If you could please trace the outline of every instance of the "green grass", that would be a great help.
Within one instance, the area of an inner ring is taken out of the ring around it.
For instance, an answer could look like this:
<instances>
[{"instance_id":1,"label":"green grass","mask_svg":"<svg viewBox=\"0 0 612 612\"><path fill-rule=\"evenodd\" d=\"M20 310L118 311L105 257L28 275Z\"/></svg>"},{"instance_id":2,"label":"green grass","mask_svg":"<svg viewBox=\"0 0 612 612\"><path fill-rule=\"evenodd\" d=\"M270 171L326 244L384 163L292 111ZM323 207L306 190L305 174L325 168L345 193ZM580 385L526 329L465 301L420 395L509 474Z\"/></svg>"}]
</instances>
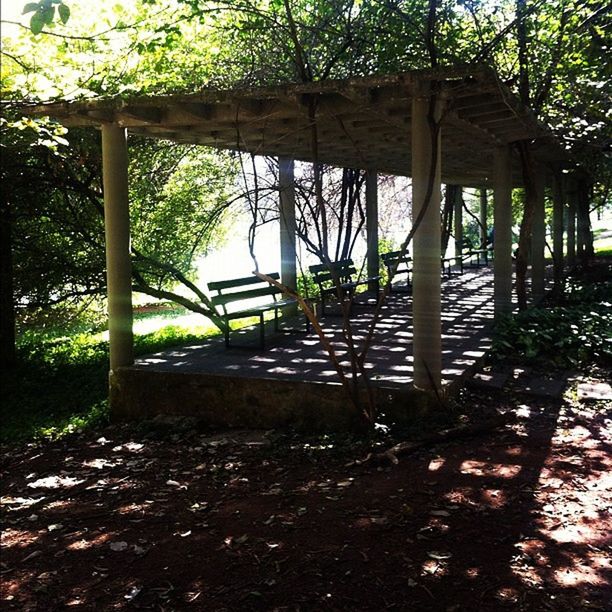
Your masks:
<instances>
[{"instance_id":1,"label":"green grass","mask_svg":"<svg viewBox=\"0 0 612 612\"><path fill-rule=\"evenodd\" d=\"M1 372L0 377L2 392L0 442L5 443L37 439L54 439L76 430L105 424L108 419L107 392L108 358L108 342L101 339L101 334L85 333L75 333L71 335L59 335L57 330L41 332L31 331L22 335L18 343L18 367L8 372ZM135 354L140 355L160 351L170 347L200 341L216 332L209 327L187 329L174 325L167 325L154 332L135 336Z\"/></svg>"}]
</instances>

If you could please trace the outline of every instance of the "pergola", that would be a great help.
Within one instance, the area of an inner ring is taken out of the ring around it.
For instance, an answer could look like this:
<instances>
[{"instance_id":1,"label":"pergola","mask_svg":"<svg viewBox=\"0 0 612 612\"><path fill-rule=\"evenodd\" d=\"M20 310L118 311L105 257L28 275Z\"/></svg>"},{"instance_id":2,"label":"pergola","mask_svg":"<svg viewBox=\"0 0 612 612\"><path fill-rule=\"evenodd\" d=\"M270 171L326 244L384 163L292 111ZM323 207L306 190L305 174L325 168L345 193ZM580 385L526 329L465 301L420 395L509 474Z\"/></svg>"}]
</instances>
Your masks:
<instances>
[{"instance_id":1,"label":"pergola","mask_svg":"<svg viewBox=\"0 0 612 612\"><path fill-rule=\"evenodd\" d=\"M281 279L289 286L295 286L296 271L293 161L297 160L368 170L366 196L369 274L377 274L377 172L412 177L413 218L417 218L430 190L429 203L413 238L413 269L414 386L426 390L441 383L440 268L440 183L492 189L494 194L494 303L496 315L512 310L512 188L522 184L521 169L513 142L531 140L539 186L532 241L532 289L535 299L544 294L544 185L556 173L571 166L567 155L550 133L488 67L477 66L458 69L414 71L396 75L224 91L206 89L193 94L51 103L25 109L29 115L52 117L66 126L93 126L102 130L104 199L108 287L111 371L133 363L129 212L127 133L280 158ZM560 187L554 190L554 260L563 262L564 196ZM574 257L575 212L571 200L567 224L569 257ZM440 131L432 131L432 118L439 123Z\"/></svg>"}]
</instances>

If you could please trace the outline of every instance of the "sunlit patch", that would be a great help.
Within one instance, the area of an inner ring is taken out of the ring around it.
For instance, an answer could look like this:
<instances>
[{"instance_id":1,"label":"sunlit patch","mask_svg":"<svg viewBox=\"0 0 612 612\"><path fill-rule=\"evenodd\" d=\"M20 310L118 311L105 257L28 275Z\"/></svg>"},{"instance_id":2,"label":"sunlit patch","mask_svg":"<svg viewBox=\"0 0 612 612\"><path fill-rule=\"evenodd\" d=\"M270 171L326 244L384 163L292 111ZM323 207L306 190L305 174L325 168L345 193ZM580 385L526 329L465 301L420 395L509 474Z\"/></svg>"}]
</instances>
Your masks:
<instances>
[{"instance_id":1,"label":"sunlit patch","mask_svg":"<svg viewBox=\"0 0 612 612\"><path fill-rule=\"evenodd\" d=\"M133 503L122 506L117 508L116 512L120 514L126 514L143 513L148 510L150 510L150 503L144 502L146 503L139 504Z\"/></svg>"},{"instance_id":2,"label":"sunlit patch","mask_svg":"<svg viewBox=\"0 0 612 612\"><path fill-rule=\"evenodd\" d=\"M446 461L443 457L439 457L431 460L428 467L429 471L436 471L442 467L445 463Z\"/></svg>"},{"instance_id":3,"label":"sunlit patch","mask_svg":"<svg viewBox=\"0 0 612 612\"><path fill-rule=\"evenodd\" d=\"M531 415L531 407L527 405L524 404L519 406L516 412L517 417L522 418L529 418Z\"/></svg>"},{"instance_id":4,"label":"sunlit patch","mask_svg":"<svg viewBox=\"0 0 612 612\"><path fill-rule=\"evenodd\" d=\"M503 507L506 503L507 499L504 491L497 489L488 489L484 488L481 493L482 497L482 502L495 509Z\"/></svg>"},{"instance_id":5,"label":"sunlit patch","mask_svg":"<svg viewBox=\"0 0 612 612\"><path fill-rule=\"evenodd\" d=\"M477 567L471 567L466 569L465 574L467 578L472 579L477 579L480 574L480 569Z\"/></svg>"},{"instance_id":6,"label":"sunlit patch","mask_svg":"<svg viewBox=\"0 0 612 612\"><path fill-rule=\"evenodd\" d=\"M590 527L583 522L579 524L563 523L556 525L556 529L543 529L542 531L547 534L550 538L558 543L583 543L595 541L599 535L598 530Z\"/></svg>"},{"instance_id":7,"label":"sunlit patch","mask_svg":"<svg viewBox=\"0 0 612 612\"><path fill-rule=\"evenodd\" d=\"M36 498L12 497L13 496L4 496L0 498L0 505L7 506L17 506L18 508L27 507L37 502L39 500Z\"/></svg>"},{"instance_id":8,"label":"sunlit patch","mask_svg":"<svg viewBox=\"0 0 612 612\"><path fill-rule=\"evenodd\" d=\"M113 467L117 464L116 463L102 458L95 458L97 459L87 460L82 463L83 467L86 467L98 469L102 469L106 468Z\"/></svg>"},{"instance_id":9,"label":"sunlit patch","mask_svg":"<svg viewBox=\"0 0 612 612\"><path fill-rule=\"evenodd\" d=\"M38 479L26 485L30 488L44 488L51 489L72 487L85 481L85 479L80 479L64 476L50 476Z\"/></svg>"},{"instance_id":10,"label":"sunlit patch","mask_svg":"<svg viewBox=\"0 0 612 612\"><path fill-rule=\"evenodd\" d=\"M517 603L519 600L520 595L519 591L515 588L511 587L500 587L495 594L496 599L504 602Z\"/></svg>"},{"instance_id":11,"label":"sunlit patch","mask_svg":"<svg viewBox=\"0 0 612 612\"><path fill-rule=\"evenodd\" d=\"M440 577L445 575L448 571L448 567L446 562L442 560L433 559L429 559L424 561L421 567L421 576L427 576L425 575Z\"/></svg>"},{"instance_id":12,"label":"sunlit patch","mask_svg":"<svg viewBox=\"0 0 612 612\"><path fill-rule=\"evenodd\" d=\"M10 528L4 528L0 536L0 541L3 548L24 548L36 542L39 538L38 534L34 531L29 531Z\"/></svg>"},{"instance_id":13,"label":"sunlit patch","mask_svg":"<svg viewBox=\"0 0 612 612\"><path fill-rule=\"evenodd\" d=\"M574 587L586 583L595 586L603 586L607 584L606 575L609 575L612 568L612 561L602 552L589 552L586 559L582 559L573 554L572 559L572 566L555 570L554 575L557 581L564 586L570 586Z\"/></svg>"},{"instance_id":14,"label":"sunlit patch","mask_svg":"<svg viewBox=\"0 0 612 612\"><path fill-rule=\"evenodd\" d=\"M71 543L66 546L66 550L76 551L80 551L84 550L104 544L111 538L111 534L107 533L103 533L89 539L82 538Z\"/></svg>"},{"instance_id":15,"label":"sunlit patch","mask_svg":"<svg viewBox=\"0 0 612 612\"><path fill-rule=\"evenodd\" d=\"M548 565L549 559L548 555L544 552L546 549L546 545L541 540L535 539L528 540L516 543L515 547L520 550L534 563L540 566Z\"/></svg>"},{"instance_id":16,"label":"sunlit patch","mask_svg":"<svg viewBox=\"0 0 612 612\"><path fill-rule=\"evenodd\" d=\"M460 472L463 474L467 474L477 476L492 476L506 478L512 478L517 476L520 472L522 468L520 465L514 464L507 464L491 463L473 460L465 460L460 467Z\"/></svg>"},{"instance_id":17,"label":"sunlit patch","mask_svg":"<svg viewBox=\"0 0 612 612\"><path fill-rule=\"evenodd\" d=\"M144 444L140 443L130 442L129 442L113 447L112 451L114 452L125 451L132 452L136 453L142 451Z\"/></svg>"}]
</instances>

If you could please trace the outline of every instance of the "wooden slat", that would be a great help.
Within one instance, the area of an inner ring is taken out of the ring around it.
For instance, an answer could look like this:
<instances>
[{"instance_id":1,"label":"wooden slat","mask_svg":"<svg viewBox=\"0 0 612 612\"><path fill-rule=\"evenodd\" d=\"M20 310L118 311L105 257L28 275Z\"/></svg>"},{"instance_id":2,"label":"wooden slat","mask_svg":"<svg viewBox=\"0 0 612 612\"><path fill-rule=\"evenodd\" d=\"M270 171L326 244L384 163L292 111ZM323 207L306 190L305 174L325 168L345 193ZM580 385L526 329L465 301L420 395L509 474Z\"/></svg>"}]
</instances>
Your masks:
<instances>
[{"instance_id":1,"label":"wooden slat","mask_svg":"<svg viewBox=\"0 0 612 612\"><path fill-rule=\"evenodd\" d=\"M258 276L252 275L254 276L243 277L219 281L215 281L208 283L209 290L214 290L218 291L230 288L247 286L254 284L260 284L264 282ZM280 277L279 273L273 272L274 273L265 274L277 281Z\"/></svg>"},{"instance_id":2,"label":"wooden slat","mask_svg":"<svg viewBox=\"0 0 612 612\"><path fill-rule=\"evenodd\" d=\"M211 298L212 303L216 306L219 305L225 305L234 302L243 301L260 297L274 295L280 293L278 288L268 285L270 286L241 291L232 292L218 295Z\"/></svg>"}]
</instances>

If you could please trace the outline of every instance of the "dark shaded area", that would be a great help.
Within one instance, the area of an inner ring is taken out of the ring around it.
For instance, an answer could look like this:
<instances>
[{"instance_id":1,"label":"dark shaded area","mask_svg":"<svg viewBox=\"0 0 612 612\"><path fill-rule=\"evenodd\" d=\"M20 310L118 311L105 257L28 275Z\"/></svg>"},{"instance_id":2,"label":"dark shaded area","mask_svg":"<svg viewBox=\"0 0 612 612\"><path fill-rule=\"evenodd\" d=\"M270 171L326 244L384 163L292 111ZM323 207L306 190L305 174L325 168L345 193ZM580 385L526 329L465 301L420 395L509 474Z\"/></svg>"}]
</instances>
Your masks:
<instances>
[{"instance_id":1,"label":"dark shaded area","mask_svg":"<svg viewBox=\"0 0 612 612\"><path fill-rule=\"evenodd\" d=\"M237 431L214 435L198 432L190 420L159 420L132 427L113 428L42 447L32 446L14 452L3 460L3 599L6 610L58 610L73 605L86 609L303 610L604 610L609 600L609 507L612 492L603 479L610 466L610 416L604 403L586 405L563 400L552 401L507 394L481 396L465 393L460 400L474 422L500 410L516 410L518 424L474 438L427 448L404 458L394 468L346 467L347 462L365 455L364 445L348 438L302 438L269 432Z\"/></svg>"}]
</instances>

